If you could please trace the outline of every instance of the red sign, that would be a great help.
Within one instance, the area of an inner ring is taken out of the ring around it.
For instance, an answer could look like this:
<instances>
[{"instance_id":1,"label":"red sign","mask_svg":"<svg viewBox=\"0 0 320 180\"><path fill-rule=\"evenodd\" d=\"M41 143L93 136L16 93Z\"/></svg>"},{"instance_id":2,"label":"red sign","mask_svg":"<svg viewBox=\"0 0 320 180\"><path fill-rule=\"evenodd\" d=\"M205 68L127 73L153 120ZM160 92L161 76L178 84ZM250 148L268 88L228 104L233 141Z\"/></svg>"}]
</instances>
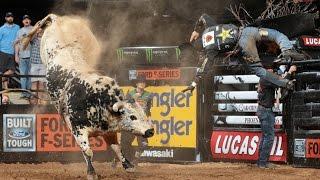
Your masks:
<instances>
[{"instance_id":1,"label":"red sign","mask_svg":"<svg viewBox=\"0 0 320 180\"><path fill-rule=\"evenodd\" d=\"M241 132L219 131L213 131L211 139L211 151L214 159L228 159L251 160L257 160L258 158L259 144L261 136L261 133L255 132ZM270 160L273 161L281 161L286 162L287 156L287 142L286 138L287 138L285 133L276 133L276 134L271 151L271 155Z\"/></svg>"},{"instance_id":2,"label":"red sign","mask_svg":"<svg viewBox=\"0 0 320 180\"><path fill-rule=\"evenodd\" d=\"M80 151L80 149L75 140L75 139L64 121L60 119L60 115L56 114L38 114L36 118L37 118L37 151L51 152L60 151ZM90 144L93 150L99 151L106 150L106 143L102 137L98 137L94 138L90 138Z\"/></svg>"},{"instance_id":3,"label":"red sign","mask_svg":"<svg viewBox=\"0 0 320 180\"><path fill-rule=\"evenodd\" d=\"M180 79L180 69L162 69L160 70L137 70L137 75L143 75L145 76L147 80L169 80Z\"/></svg>"},{"instance_id":4,"label":"red sign","mask_svg":"<svg viewBox=\"0 0 320 180\"><path fill-rule=\"evenodd\" d=\"M306 158L320 158L320 139L306 139L306 152L305 154Z\"/></svg>"},{"instance_id":5,"label":"red sign","mask_svg":"<svg viewBox=\"0 0 320 180\"><path fill-rule=\"evenodd\" d=\"M302 37L304 45L304 46L319 47L320 47L320 37Z\"/></svg>"}]
</instances>

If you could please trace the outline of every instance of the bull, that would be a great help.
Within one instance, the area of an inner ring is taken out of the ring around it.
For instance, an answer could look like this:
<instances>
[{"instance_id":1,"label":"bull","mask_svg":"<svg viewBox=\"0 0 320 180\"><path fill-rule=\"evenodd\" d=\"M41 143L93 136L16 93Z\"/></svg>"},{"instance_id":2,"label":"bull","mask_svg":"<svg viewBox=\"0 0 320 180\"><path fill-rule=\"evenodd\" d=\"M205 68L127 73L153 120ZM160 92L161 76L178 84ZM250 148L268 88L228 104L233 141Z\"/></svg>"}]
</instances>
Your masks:
<instances>
[{"instance_id":1,"label":"bull","mask_svg":"<svg viewBox=\"0 0 320 180\"><path fill-rule=\"evenodd\" d=\"M57 107L59 112L72 132L77 143L80 147L87 165L87 179L95 179L98 177L92 164L93 151L90 146L89 137L96 136L102 136L109 147L111 147L122 164L123 168L130 172L135 168L122 154L121 147L117 139L117 132L122 131L127 131L146 138L154 136L154 130L151 122L147 121L147 118L142 108L136 102L129 102L124 99L124 96L115 80L111 78L97 74L89 60L97 58L97 54L93 54L99 51L99 46L89 27L78 18L61 16L50 14L35 25L33 29L23 41L24 46L28 43L37 30L41 28L44 30L41 42L40 52L42 61L46 65L47 69L46 77L47 79L47 87L51 98L57 102ZM82 28L80 32L78 28Z\"/></svg>"}]
</instances>

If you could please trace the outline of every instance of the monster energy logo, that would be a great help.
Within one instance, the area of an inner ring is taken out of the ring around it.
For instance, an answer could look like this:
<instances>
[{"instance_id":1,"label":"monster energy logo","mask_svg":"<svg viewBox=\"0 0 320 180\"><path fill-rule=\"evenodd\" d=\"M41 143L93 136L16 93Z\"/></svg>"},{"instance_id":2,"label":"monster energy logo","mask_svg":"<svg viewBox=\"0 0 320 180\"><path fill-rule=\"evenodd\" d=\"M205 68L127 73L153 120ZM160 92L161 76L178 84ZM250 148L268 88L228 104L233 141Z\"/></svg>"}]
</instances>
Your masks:
<instances>
[{"instance_id":1,"label":"monster energy logo","mask_svg":"<svg viewBox=\"0 0 320 180\"><path fill-rule=\"evenodd\" d=\"M176 57L178 61L181 53L181 50L179 48L175 48L176 50Z\"/></svg>"},{"instance_id":2,"label":"monster energy logo","mask_svg":"<svg viewBox=\"0 0 320 180\"><path fill-rule=\"evenodd\" d=\"M123 59L123 53L124 55L123 50L124 49L120 48L118 49L117 50L117 54L118 60L122 61Z\"/></svg>"},{"instance_id":3,"label":"monster energy logo","mask_svg":"<svg viewBox=\"0 0 320 180\"><path fill-rule=\"evenodd\" d=\"M151 63L153 55L153 50L149 48L147 49L146 50L146 56L147 62Z\"/></svg>"}]
</instances>

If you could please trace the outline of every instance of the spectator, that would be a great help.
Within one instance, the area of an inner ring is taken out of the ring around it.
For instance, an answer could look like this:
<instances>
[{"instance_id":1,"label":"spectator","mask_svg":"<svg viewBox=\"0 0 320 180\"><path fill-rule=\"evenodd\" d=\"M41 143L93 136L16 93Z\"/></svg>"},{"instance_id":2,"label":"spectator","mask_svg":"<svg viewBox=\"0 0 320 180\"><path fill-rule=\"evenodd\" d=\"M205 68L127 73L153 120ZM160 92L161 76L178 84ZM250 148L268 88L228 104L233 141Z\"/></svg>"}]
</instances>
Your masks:
<instances>
[{"instance_id":1,"label":"spectator","mask_svg":"<svg viewBox=\"0 0 320 180\"><path fill-rule=\"evenodd\" d=\"M151 93L145 90L146 86L146 77L143 75L138 75L136 82L136 88L128 92L127 97L128 101L134 103L138 103L144 110L148 118L149 119L150 119L151 113L150 109L151 109L152 100ZM148 145L148 140L145 138L139 136L135 136L137 137L138 147L137 151L135 151L134 155L135 157L133 161L134 165L138 165L138 162L141 155ZM121 144L131 145L135 137L134 135L124 132L122 132L121 137ZM132 147L126 147L126 149L132 149Z\"/></svg>"},{"instance_id":2,"label":"spectator","mask_svg":"<svg viewBox=\"0 0 320 180\"><path fill-rule=\"evenodd\" d=\"M32 29L30 16L29 18L28 14L23 16L23 20L22 22L24 27L23 27L18 31L16 39L15 52L15 56L16 62L18 62L19 63L20 75L29 75L30 69L30 45L28 45L24 50L21 41L23 38L27 36ZM30 89L31 87L31 82L29 77L22 77L21 80L21 88L24 89ZM24 92L21 94L21 98L29 98L30 96L28 93Z\"/></svg>"},{"instance_id":3,"label":"spectator","mask_svg":"<svg viewBox=\"0 0 320 180\"><path fill-rule=\"evenodd\" d=\"M14 42L16 38L17 33L19 30L19 26L15 24L14 23L14 17L12 13L8 12L5 17L6 23L2 26L0 28L0 73L5 75L9 75L14 73L15 69L14 54ZM6 78L2 78L3 86L3 88L7 89L8 87L8 79Z\"/></svg>"},{"instance_id":4,"label":"spectator","mask_svg":"<svg viewBox=\"0 0 320 180\"><path fill-rule=\"evenodd\" d=\"M46 68L44 64L42 63L40 55L40 45L41 39L43 32L41 28L37 30L37 32L32 39L30 43L31 45L31 59L30 57L31 63L31 67L30 74L33 75L46 75ZM32 85L32 89L37 91L36 93L37 97L44 98L46 98L46 96L44 92L38 92L38 90L44 90L45 88L45 78L36 77L32 77L34 78L31 78ZM37 104L41 103L40 100L38 100Z\"/></svg>"}]
</instances>

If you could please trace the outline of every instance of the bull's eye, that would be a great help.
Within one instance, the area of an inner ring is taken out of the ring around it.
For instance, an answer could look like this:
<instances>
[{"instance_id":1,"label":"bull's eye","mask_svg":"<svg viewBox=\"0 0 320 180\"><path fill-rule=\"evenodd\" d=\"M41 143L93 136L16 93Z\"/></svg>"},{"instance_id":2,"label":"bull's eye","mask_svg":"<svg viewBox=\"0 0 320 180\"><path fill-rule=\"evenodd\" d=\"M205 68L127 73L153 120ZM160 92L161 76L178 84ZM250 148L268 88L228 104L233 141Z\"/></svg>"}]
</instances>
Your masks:
<instances>
[{"instance_id":1,"label":"bull's eye","mask_svg":"<svg viewBox=\"0 0 320 180\"><path fill-rule=\"evenodd\" d=\"M131 115L130 118L132 121L135 120L137 120L137 117L133 115Z\"/></svg>"}]
</instances>

